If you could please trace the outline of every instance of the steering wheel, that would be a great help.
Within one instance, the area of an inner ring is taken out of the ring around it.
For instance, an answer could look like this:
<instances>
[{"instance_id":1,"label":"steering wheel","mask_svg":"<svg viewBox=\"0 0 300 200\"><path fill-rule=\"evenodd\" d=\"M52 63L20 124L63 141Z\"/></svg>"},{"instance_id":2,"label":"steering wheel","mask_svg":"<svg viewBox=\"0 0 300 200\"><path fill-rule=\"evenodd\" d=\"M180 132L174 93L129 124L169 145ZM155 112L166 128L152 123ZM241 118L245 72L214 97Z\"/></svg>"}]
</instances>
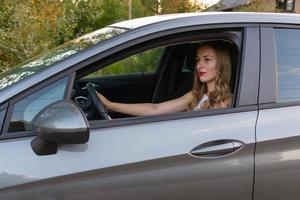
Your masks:
<instances>
[{"instance_id":1,"label":"steering wheel","mask_svg":"<svg viewBox=\"0 0 300 200\"><path fill-rule=\"evenodd\" d=\"M97 96L96 91L92 83L90 82L89 81L86 85L86 87L88 94L88 98L91 99L92 102L96 108L102 119L110 120L111 119L106 110L103 104L99 98Z\"/></svg>"}]
</instances>

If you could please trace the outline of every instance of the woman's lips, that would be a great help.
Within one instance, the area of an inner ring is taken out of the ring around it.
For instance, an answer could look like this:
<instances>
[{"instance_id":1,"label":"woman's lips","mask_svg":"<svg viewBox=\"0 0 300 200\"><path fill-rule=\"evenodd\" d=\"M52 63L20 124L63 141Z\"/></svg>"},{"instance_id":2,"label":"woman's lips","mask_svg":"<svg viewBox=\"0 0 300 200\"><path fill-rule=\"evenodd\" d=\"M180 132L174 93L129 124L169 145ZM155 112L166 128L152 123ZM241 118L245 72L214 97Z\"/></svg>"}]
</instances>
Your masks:
<instances>
[{"instance_id":1,"label":"woman's lips","mask_svg":"<svg viewBox=\"0 0 300 200\"><path fill-rule=\"evenodd\" d=\"M207 72L198 72L199 76L204 76L206 73Z\"/></svg>"}]
</instances>

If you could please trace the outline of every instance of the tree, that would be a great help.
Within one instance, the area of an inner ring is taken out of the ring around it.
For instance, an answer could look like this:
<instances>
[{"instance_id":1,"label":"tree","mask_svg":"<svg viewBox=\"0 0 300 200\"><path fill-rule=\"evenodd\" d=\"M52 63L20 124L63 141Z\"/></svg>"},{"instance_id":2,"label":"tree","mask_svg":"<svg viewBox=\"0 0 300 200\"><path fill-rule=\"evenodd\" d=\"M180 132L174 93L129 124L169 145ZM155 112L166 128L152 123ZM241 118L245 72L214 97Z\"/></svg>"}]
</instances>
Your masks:
<instances>
[{"instance_id":1,"label":"tree","mask_svg":"<svg viewBox=\"0 0 300 200\"><path fill-rule=\"evenodd\" d=\"M160 14L161 5L160 0L141 0L141 5L142 3L143 7L146 11L146 16L151 15Z\"/></svg>"},{"instance_id":2,"label":"tree","mask_svg":"<svg viewBox=\"0 0 300 200\"><path fill-rule=\"evenodd\" d=\"M84 34L95 30L117 21L128 19L128 0L0 0L0 73L5 70L27 59L66 42ZM196 1L186 0L131 0L132 18L166 13L185 12L198 11L201 6Z\"/></svg>"},{"instance_id":3,"label":"tree","mask_svg":"<svg viewBox=\"0 0 300 200\"><path fill-rule=\"evenodd\" d=\"M190 12L201 11L205 9L206 8L203 3L197 1L185 0L141 0L141 2L143 6L148 12L151 11L150 15L160 14L177 13Z\"/></svg>"},{"instance_id":4,"label":"tree","mask_svg":"<svg viewBox=\"0 0 300 200\"><path fill-rule=\"evenodd\" d=\"M126 19L127 13L126 6L123 0L62 0L0 0L0 51L0 72L6 70L10 67L19 63L30 57L32 57L45 51L86 33L103 27L113 22Z\"/></svg>"},{"instance_id":5,"label":"tree","mask_svg":"<svg viewBox=\"0 0 300 200\"><path fill-rule=\"evenodd\" d=\"M127 19L127 5L126 1L112 0L103 0L101 4L102 10L101 22L101 26L103 27L110 24L114 22L121 21Z\"/></svg>"},{"instance_id":6,"label":"tree","mask_svg":"<svg viewBox=\"0 0 300 200\"><path fill-rule=\"evenodd\" d=\"M196 3L195 1L185 0L161 0L161 12L164 13L177 13L192 12L199 11L201 3Z\"/></svg>"},{"instance_id":7,"label":"tree","mask_svg":"<svg viewBox=\"0 0 300 200\"><path fill-rule=\"evenodd\" d=\"M276 8L275 3L273 4L264 0L253 0L247 5L241 6L237 8L236 8L232 11L247 12L274 12L279 11Z\"/></svg>"},{"instance_id":8,"label":"tree","mask_svg":"<svg viewBox=\"0 0 300 200\"><path fill-rule=\"evenodd\" d=\"M1 36L0 45L0 64L3 70L22 61L27 58L35 55L45 50L56 46L55 40L51 39L55 36L57 28L56 25L56 18L60 13L59 1L48 0L47 3L36 0L23 0L25 1L17 0L13 1L5 0L1 0L1 5L4 12L1 14L0 21L0 38Z\"/></svg>"},{"instance_id":9,"label":"tree","mask_svg":"<svg viewBox=\"0 0 300 200\"><path fill-rule=\"evenodd\" d=\"M143 1L144 0L131 0L131 8L132 14L131 12L132 18L136 18L146 16L152 15L152 11L146 10L148 9L144 6Z\"/></svg>"}]
</instances>

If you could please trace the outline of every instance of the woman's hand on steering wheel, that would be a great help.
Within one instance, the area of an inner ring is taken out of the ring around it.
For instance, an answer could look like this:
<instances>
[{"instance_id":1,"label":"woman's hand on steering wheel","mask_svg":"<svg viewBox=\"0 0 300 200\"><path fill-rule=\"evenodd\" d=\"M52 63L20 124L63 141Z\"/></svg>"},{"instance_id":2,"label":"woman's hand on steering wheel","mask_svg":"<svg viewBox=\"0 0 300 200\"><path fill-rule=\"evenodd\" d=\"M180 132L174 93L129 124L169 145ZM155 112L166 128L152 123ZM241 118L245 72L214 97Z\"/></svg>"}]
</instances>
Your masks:
<instances>
[{"instance_id":1,"label":"woman's hand on steering wheel","mask_svg":"<svg viewBox=\"0 0 300 200\"><path fill-rule=\"evenodd\" d=\"M110 102L109 100L100 93L96 91L96 94L98 98L102 103L104 105L105 109L107 109Z\"/></svg>"},{"instance_id":2,"label":"woman's hand on steering wheel","mask_svg":"<svg viewBox=\"0 0 300 200\"><path fill-rule=\"evenodd\" d=\"M88 93L89 97L91 98L92 102L96 108L102 119L106 119L110 120L111 119L106 110L105 105L104 103L108 103L109 102L105 97L98 93L97 92L95 88L94 88L92 83L90 82L89 81L86 85L86 86ZM106 102L102 102L102 100L104 101Z\"/></svg>"}]
</instances>

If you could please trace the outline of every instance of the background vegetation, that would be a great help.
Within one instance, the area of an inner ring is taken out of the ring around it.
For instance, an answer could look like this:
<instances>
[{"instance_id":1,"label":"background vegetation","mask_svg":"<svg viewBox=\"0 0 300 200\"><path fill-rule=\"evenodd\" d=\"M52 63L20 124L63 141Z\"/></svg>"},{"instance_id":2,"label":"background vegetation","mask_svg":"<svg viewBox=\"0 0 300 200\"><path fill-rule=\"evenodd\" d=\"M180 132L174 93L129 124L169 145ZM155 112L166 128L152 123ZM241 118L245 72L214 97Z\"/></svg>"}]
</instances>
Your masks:
<instances>
[{"instance_id":1,"label":"background vegetation","mask_svg":"<svg viewBox=\"0 0 300 200\"><path fill-rule=\"evenodd\" d=\"M86 33L103 27L114 22L128 19L128 0L0 0L0 73L28 58L32 57L45 51ZM134 18L159 14L179 12L187 12L199 10L200 5L187 0L131 0L131 16Z\"/></svg>"},{"instance_id":2,"label":"background vegetation","mask_svg":"<svg viewBox=\"0 0 300 200\"><path fill-rule=\"evenodd\" d=\"M86 33L103 27L114 22L128 19L128 4L129 0L0 0L0 73L27 59ZM131 0L131 17L134 18L159 14L185 12L200 11L205 9L207 5L196 3L199 1L183 0ZM233 11L275 11L274 7L265 4L263 0L255 0L248 5L236 9Z\"/></svg>"}]
</instances>

